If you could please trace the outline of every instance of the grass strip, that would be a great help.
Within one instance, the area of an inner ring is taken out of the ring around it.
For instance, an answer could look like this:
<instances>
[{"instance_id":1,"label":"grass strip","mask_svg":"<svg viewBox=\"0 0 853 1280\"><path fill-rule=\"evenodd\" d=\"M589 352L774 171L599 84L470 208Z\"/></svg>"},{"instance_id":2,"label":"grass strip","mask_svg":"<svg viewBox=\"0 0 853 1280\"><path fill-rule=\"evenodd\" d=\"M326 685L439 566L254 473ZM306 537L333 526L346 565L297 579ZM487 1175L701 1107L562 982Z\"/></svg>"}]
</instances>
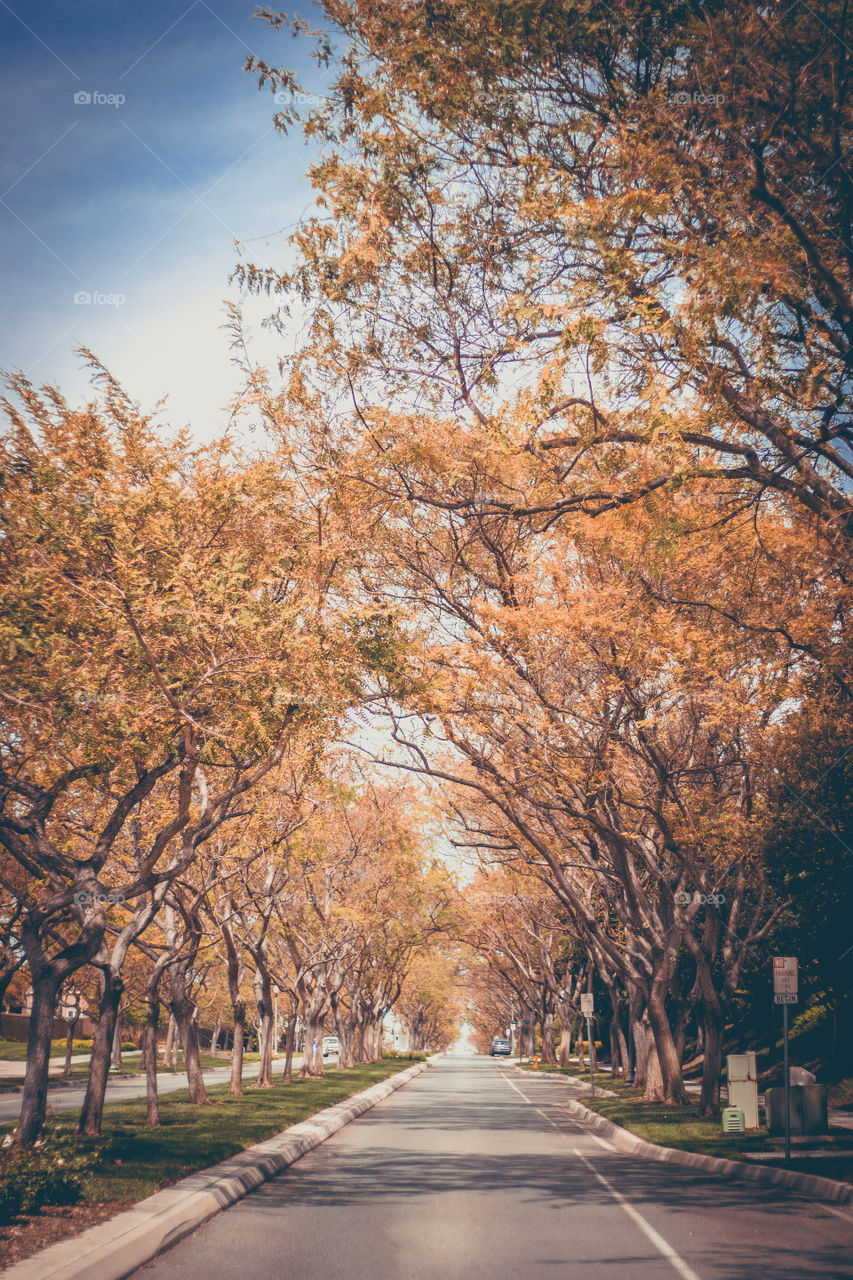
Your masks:
<instances>
[{"instance_id":1,"label":"grass strip","mask_svg":"<svg viewBox=\"0 0 853 1280\"><path fill-rule=\"evenodd\" d=\"M765 1163L769 1167L787 1168L841 1181L853 1182L853 1140L849 1149L842 1148L829 1154L813 1155L808 1153L798 1154L795 1146L789 1165L777 1158L783 1139L769 1136L766 1126L741 1134L722 1133L721 1120L700 1117L695 1104L673 1107L645 1101L637 1089L607 1075L595 1078L601 1086L617 1094L612 1098L583 1096L577 1099L585 1106L651 1144L729 1159L740 1159L749 1164ZM588 1072L580 1077L576 1070L539 1065L539 1072L551 1072L570 1077L581 1083L589 1084ZM771 1157L763 1161L744 1160L745 1151Z\"/></svg>"}]
</instances>

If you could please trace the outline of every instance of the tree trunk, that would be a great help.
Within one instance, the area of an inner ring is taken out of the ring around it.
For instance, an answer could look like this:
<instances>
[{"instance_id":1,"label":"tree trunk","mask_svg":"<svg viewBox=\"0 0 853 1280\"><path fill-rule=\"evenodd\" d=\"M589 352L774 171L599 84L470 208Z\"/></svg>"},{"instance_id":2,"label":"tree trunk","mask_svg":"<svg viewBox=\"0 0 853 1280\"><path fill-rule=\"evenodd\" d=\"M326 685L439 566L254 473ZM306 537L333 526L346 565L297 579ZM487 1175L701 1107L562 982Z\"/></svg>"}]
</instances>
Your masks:
<instances>
[{"instance_id":1,"label":"tree trunk","mask_svg":"<svg viewBox=\"0 0 853 1280\"><path fill-rule=\"evenodd\" d=\"M642 1011L632 1022L634 1050L635 1056L635 1087L645 1089L649 1059L655 1047L646 1009L643 1004Z\"/></svg>"},{"instance_id":2,"label":"tree trunk","mask_svg":"<svg viewBox=\"0 0 853 1280\"><path fill-rule=\"evenodd\" d=\"M217 1018L217 1019L211 1039L211 1045L210 1049L211 1055L215 1055L218 1050L219 1041L221 1033L222 1018L220 1013Z\"/></svg>"},{"instance_id":3,"label":"tree trunk","mask_svg":"<svg viewBox=\"0 0 853 1280\"><path fill-rule=\"evenodd\" d=\"M108 967L102 970L99 1018L93 1042L86 1093L77 1127L78 1134L99 1135L101 1131L103 1109L118 1012L123 989L123 980Z\"/></svg>"},{"instance_id":4,"label":"tree trunk","mask_svg":"<svg viewBox=\"0 0 853 1280\"><path fill-rule=\"evenodd\" d=\"M245 1002L239 997L233 1002L234 1020L234 1028L231 1061L231 1077L229 1087L229 1094L238 1096L242 1094L242 1079L246 1015Z\"/></svg>"},{"instance_id":5,"label":"tree trunk","mask_svg":"<svg viewBox=\"0 0 853 1280\"><path fill-rule=\"evenodd\" d=\"M705 1001L703 1027L705 1045L700 1099L698 1108L700 1116L711 1118L720 1115L720 1077L722 1064L725 1016L721 1005L716 1001Z\"/></svg>"},{"instance_id":6,"label":"tree trunk","mask_svg":"<svg viewBox=\"0 0 853 1280\"><path fill-rule=\"evenodd\" d=\"M665 993L667 984L665 972L661 970L654 978L650 988L648 1002L648 1015L653 1034L662 1081L660 1089L651 1087L647 1079L645 1099L649 1101L661 1101L669 1105L687 1104L681 1071L681 1065L665 1006Z\"/></svg>"},{"instance_id":7,"label":"tree trunk","mask_svg":"<svg viewBox=\"0 0 853 1280\"><path fill-rule=\"evenodd\" d=\"M274 1041L272 986L268 978L258 970L256 974L255 988L258 1011L259 1043L260 1063L255 1088L269 1088L273 1086L272 1069L273 1039Z\"/></svg>"},{"instance_id":8,"label":"tree trunk","mask_svg":"<svg viewBox=\"0 0 853 1280\"><path fill-rule=\"evenodd\" d=\"M621 1073L623 1080L627 1074L629 1062L629 1051L627 1041L619 1013L619 1008L614 1009L614 1014L611 1024L611 1073L614 1078ZM616 1067L616 1059L618 1055L619 1071Z\"/></svg>"},{"instance_id":9,"label":"tree trunk","mask_svg":"<svg viewBox=\"0 0 853 1280\"><path fill-rule=\"evenodd\" d=\"M567 1069L570 1065L570 1056L572 1035L571 1032L571 1021L567 1018L562 1020L560 1041L558 1055L558 1065Z\"/></svg>"},{"instance_id":10,"label":"tree trunk","mask_svg":"<svg viewBox=\"0 0 853 1280\"><path fill-rule=\"evenodd\" d=\"M143 1050L145 1062L147 1108L146 1127L159 1127L160 1121L157 1074L157 1036L159 1021L160 1003L156 988L149 994L147 1016L144 1032Z\"/></svg>"},{"instance_id":11,"label":"tree trunk","mask_svg":"<svg viewBox=\"0 0 853 1280\"><path fill-rule=\"evenodd\" d=\"M542 1026L542 1063L551 1064L555 1063L556 1057L554 1048L553 1031L553 1027L554 1017L553 1013L548 1013L543 1017Z\"/></svg>"},{"instance_id":12,"label":"tree trunk","mask_svg":"<svg viewBox=\"0 0 853 1280\"><path fill-rule=\"evenodd\" d=\"M68 1026L65 1058L63 1070L63 1078L67 1079L71 1077L73 1049L73 1042L77 1024L79 1020L79 1010L75 1010L75 1016Z\"/></svg>"},{"instance_id":13,"label":"tree trunk","mask_svg":"<svg viewBox=\"0 0 853 1280\"><path fill-rule=\"evenodd\" d=\"M26 1070L19 1122L15 1134L16 1145L31 1147L43 1129L46 1110L51 1041L55 1008L60 981L47 964L34 973L31 960L32 988L33 999L28 1034Z\"/></svg>"},{"instance_id":14,"label":"tree trunk","mask_svg":"<svg viewBox=\"0 0 853 1280\"><path fill-rule=\"evenodd\" d=\"M300 1073L303 1078L310 1077L320 1077L324 1075L322 1052L323 1022L317 1013L307 1010L305 1018L305 1047L302 1067Z\"/></svg>"},{"instance_id":15,"label":"tree trunk","mask_svg":"<svg viewBox=\"0 0 853 1280\"><path fill-rule=\"evenodd\" d=\"M354 1063L362 1063L366 1061L364 1038L364 1026L361 1021L357 1021L353 1027L352 1046L352 1054Z\"/></svg>"},{"instance_id":16,"label":"tree trunk","mask_svg":"<svg viewBox=\"0 0 853 1280\"><path fill-rule=\"evenodd\" d=\"M173 1015L170 1013L164 1047L164 1066L174 1070L176 1066L176 1047L177 1025ZM173 1062L174 1055L175 1061Z\"/></svg>"},{"instance_id":17,"label":"tree trunk","mask_svg":"<svg viewBox=\"0 0 853 1280\"><path fill-rule=\"evenodd\" d=\"M294 1014L288 1020L286 1033L285 1048L285 1063L283 1075L283 1084L290 1084L292 1080L292 1064L295 1045L296 1033L296 1019Z\"/></svg>"},{"instance_id":18,"label":"tree trunk","mask_svg":"<svg viewBox=\"0 0 853 1280\"><path fill-rule=\"evenodd\" d=\"M575 1033L579 1072L583 1072L585 1059L584 1054L584 1021L582 1017L579 1017L576 1024Z\"/></svg>"},{"instance_id":19,"label":"tree trunk","mask_svg":"<svg viewBox=\"0 0 853 1280\"><path fill-rule=\"evenodd\" d=\"M190 1102L196 1104L209 1104L210 1100L205 1087L200 1060L200 1048L195 1004L186 991L186 976L181 966L173 965L170 969L170 1005L181 1036L184 1056L184 1065L187 1077Z\"/></svg>"},{"instance_id":20,"label":"tree trunk","mask_svg":"<svg viewBox=\"0 0 853 1280\"><path fill-rule=\"evenodd\" d=\"M340 1051L338 1059L338 1067L342 1069L352 1068L354 1061L354 1031L351 1021L347 1018L342 1016L336 1022L337 1033L340 1043Z\"/></svg>"},{"instance_id":21,"label":"tree trunk","mask_svg":"<svg viewBox=\"0 0 853 1280\"><path fill-rule=\"evenodd\" d=\"M112 1065L117 1071L121 1069L122 1063L122 1040L124 1017L124 1012L122 1007L120 1006L117 1012L112 1045Z\"/></svg>"}]
</instances>

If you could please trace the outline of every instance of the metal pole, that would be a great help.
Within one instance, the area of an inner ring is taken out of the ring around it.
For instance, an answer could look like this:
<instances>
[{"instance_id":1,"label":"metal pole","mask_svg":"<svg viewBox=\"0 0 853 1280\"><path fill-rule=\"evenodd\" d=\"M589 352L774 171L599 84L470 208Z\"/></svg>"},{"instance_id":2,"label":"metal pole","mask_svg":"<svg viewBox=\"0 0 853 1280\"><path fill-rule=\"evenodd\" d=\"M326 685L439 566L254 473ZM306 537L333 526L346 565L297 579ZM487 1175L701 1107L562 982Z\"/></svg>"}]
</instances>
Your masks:
<instances>
[{"instance_id":1,"label":"metal pole","mask_svg":"<svg viewBox=\"0 0 853 1280\"><path fill-rule=\"evenodd\" d=\"M592 1027L591 1018L587 1016L587 1032L589 1060L591 1084L591 1097L595 1097L594 1064L594 1048L592 1038Z\"/></svg>"},{"instance_id":2,"label":"metal pole","mask_svg":"<svg viewBox=\"0 0 853 1280\"><path fill-rule=\"evenodd\" d=\"M790 1162L790 1084L788 1058L788 1004L783 1004L783 1049L784 1083L785 1121L785 1161Z\"/></svg>"}]
</instances>

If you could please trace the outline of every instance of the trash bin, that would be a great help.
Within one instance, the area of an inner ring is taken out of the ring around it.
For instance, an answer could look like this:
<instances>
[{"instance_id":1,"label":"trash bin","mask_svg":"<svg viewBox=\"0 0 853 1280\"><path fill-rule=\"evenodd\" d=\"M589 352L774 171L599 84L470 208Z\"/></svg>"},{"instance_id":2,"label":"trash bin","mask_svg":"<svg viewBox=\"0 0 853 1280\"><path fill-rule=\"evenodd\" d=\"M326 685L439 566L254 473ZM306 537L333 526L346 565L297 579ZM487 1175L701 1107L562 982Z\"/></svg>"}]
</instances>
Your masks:
<instances>
[{"instance_id":1,"label":"trash bin","mask_svg":"<svg viewBox=\"0 0 853 1280\"><path fill-rule=\"evenodd\" d=\"M803 1132L808 1135L828 1133L828 1119L827 1086L819 1084L809 1084L802 1087Z\"/></svg>"},{"instance_id":2,"label":"trash bin","mask_svg":"<svg viewBox=\"0 0 853 1280\"><path fill-rule=\"evenodd\" d=\"M816 1084L812 1085L790 1085L790 1133L798 1135L816 1135L828 1132L827 1090L825 1085ZM769 1134L774 1136L783 1135L785 1131L785 1091L783 1086L777 1086L765 1091L765 1109Z\"/></svg>"}]
</instances>

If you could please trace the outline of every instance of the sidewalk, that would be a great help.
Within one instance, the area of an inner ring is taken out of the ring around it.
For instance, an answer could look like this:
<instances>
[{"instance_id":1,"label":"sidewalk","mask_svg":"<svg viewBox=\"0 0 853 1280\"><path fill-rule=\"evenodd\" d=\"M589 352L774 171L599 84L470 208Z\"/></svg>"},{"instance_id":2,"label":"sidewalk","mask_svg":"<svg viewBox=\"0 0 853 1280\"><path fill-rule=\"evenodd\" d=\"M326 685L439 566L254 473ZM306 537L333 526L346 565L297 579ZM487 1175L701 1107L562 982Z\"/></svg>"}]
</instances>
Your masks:
<instances>
[{"instance_id":1,"label":"sidewalk","mask_svg":"<svg viewBox=\"0 0 853 1280\"><path fill-rule=\"evenodd\" d=\"M26 1069L26 1060L13 1061L0 1059L0 1082L6 1078L18 1078L24 1076ZM64 1068L65 1060L63 1056L51 1058L49 1068L49 1076L61 1075ZM90 1057L90 1053L72 1055L71 1060L72 1065L88 1064ZM141 1050L123 1051L123 1059L141 1056Z\"/></svg>"}]
</instances>

